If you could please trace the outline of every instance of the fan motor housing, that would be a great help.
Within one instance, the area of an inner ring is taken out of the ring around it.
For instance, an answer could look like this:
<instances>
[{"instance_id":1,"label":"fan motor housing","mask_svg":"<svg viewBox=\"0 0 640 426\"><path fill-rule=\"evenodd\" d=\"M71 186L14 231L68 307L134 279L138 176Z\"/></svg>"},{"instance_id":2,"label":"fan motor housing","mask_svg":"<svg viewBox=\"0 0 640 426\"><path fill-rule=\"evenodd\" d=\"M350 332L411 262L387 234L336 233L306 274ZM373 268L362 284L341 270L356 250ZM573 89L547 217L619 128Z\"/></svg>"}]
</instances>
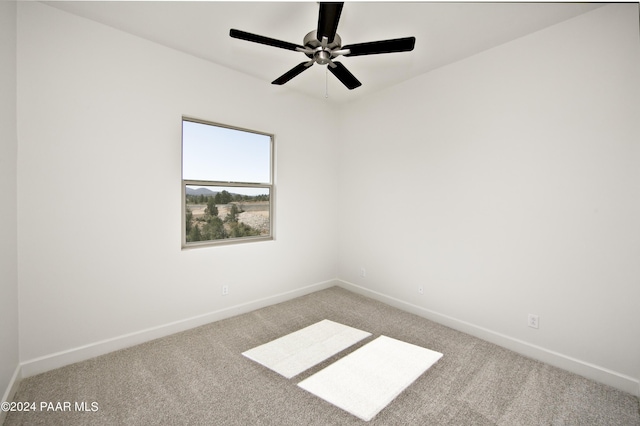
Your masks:
<instances>
[{"instance_id":1,"label":"fan motor housing","mask_svg":"<svg viewBox=\"0 0 640 426\"><path fill-rule=\"evenodd\" d=\"M310 32L304 37L303 42L304 46L309 47L315 51L312 53L305 53L310 59L314 59L317 63L323 65L329 63L333 56L331 51L341 49L341 39L339 35L335 34L334 40L323 48L321 41L318 40L316 30Z\"/></svg>"}]
</instances>

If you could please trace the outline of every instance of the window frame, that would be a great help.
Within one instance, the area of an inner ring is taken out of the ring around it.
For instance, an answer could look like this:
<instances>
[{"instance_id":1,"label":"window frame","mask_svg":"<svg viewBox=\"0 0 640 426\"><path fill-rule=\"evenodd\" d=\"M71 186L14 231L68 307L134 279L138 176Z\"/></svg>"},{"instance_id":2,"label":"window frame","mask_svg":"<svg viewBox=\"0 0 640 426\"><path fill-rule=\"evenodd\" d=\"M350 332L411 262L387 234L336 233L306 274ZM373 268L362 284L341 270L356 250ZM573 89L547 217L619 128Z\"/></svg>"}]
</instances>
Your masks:
<instances>
[{"instance_id":1,"label":"window frame","mask_svg":"<svg viewBox=\"0 0 640 426\"><path fill-rule=\"evenodd\" d=\"M239 244L262 241L271 241L275 239L275 184L274 180L275 172L275 135L270 133L253 130L196 118L188 116L182 116L181 121L181 245L182 249L187 249L225 245ZM240 182L232 181L217 181L184 179L184 134L183 127L185 121L190 122L260 135L269 137L270 141L269 152L269 183ZM186 242L186 190L187 186L219 187L260 188L268 189L269 195L269 231L268 235L238 237L192 242Z\"/></svg>"}]
</instances>

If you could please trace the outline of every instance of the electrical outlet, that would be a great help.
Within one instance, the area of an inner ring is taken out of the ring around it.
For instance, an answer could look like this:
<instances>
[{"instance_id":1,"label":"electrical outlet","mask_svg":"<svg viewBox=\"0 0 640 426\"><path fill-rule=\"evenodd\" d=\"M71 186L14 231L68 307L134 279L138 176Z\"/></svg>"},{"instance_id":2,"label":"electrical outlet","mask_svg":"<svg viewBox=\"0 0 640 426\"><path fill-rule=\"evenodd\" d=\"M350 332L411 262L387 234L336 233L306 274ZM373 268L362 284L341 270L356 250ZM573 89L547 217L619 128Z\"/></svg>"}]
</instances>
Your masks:
<instances>
[{"instance_id":1,"label":"electrical outlet","mask_svg":"<svg viewBox=\"0 0 640 426\"><path fill-rule=\"evenodd\" d=\"M419 294L423 294L424 293L424 289L422 285L418 286L418 292Z\"/></svg>"},{"instance_id":2,"label":"electrical outlet","mask_svg":"<svg viewBox=\"0 0 640 426\"><path fill-rule=\"evenodd\" d=\"M360 270L360 277L366 277L366 269L363 267L361 267Z\"/></svg>"},{"instance_id":3,"label":"electrical outlet","mask_svg":"<svg viewBox=\"0 0 640 426\"><path fill-rule=\"evenodd\" d=\"M222 294L223 296L228 295L229 289L227 285L223 285L222 288Z\"/></svg>"},{"instance_id":4,"label":"electrical outlet","mask_svg":"<svg viewBox=\"0 0 640 426\"><path fill-rule=\"evenodd\" d=\"M528 316L528 326L533 328L538 329L539 327L539 319L538 315L530 314Z\"/></svg>"}]
</instances>

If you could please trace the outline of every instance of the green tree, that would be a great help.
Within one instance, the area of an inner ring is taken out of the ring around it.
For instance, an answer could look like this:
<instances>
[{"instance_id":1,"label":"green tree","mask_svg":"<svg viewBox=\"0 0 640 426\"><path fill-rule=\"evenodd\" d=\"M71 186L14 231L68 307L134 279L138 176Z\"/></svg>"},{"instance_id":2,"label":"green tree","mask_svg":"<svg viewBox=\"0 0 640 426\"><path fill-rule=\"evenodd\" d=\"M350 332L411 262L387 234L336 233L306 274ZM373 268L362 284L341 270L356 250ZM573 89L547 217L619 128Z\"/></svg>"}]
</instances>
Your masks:
<instances>
[{"instance_id":1,"label":"green tree","mask_svg":"<svg viewBox=\"0 0 640 426\"><path fill-rule=\"evenodd\" d=\"M228 191L224 190L218 193L217 193L214 199L216 204L227 204L231 202L232 200L232 196Z\"/></svg>"},{"instance_id":2,"label":"green tree","mask_svg":"<svg viewBox=\"0 0 640 426\"><path fill-rule=\"evenodd\" d=\"M239 210L236 204L232 204L228 213L224 221L227 222L231 223L236 222L238 221L237 216L240 211Z\"/></svg>"},{"instance_id":3,"label":"green tree","mask_svg":"<svg viewBox=\"0 0 640 426\"><path fill-rule=\"evenodd\" d=\"M207 207L205 210L206 213L212 216L217 216L218 214L218 209L217 209L214 197L208 197L207 202Z\"/></svg>"},{"instance_id":4,"label":"green tree","mask_svg":"<svg viewBox=\"0 0 640 426\"><path fill-rule=\"evenodd\" d=\"M203 235L206 236L206 240L214 240L228 238L227 230L226 232L223 222L219 217L215 216L209 216L207 222L203 228Z\"/></svg>"},{"instance_id":5,"label":"green tree","mask_svg":"<svg viewBox=\"0 0 640 426\"><path fill-rule=\"evenodd\" d=\"M185 206L186 228L185 227L187 236L190 232L192 228L193 213L192 213L191 209L187 206Z\"/></svg>"},{"instance_id":6,"label":"green tree","mask_svg":"<svg viewBox=\"0 0 640 426\"><path fill-rule=\"evenodd\" d=\"M188 234L187 235L187 242L192 242L201 241L202 239L202 234L201 234L199 226L195 225L193 226L192 226Z\"/></svg>"},{"instance_id":7,"label":"green tree","mask_svg":"<svg viewBox=\"0 0 640 426\"><path fill-rule=\"evenodd\" d=\"M230 236L234 238L250 236L259 236L260 234L259 230L255 229L248 225L242 222L236 222L232 224L230 232Z\"/></svg>"}]
</instances>

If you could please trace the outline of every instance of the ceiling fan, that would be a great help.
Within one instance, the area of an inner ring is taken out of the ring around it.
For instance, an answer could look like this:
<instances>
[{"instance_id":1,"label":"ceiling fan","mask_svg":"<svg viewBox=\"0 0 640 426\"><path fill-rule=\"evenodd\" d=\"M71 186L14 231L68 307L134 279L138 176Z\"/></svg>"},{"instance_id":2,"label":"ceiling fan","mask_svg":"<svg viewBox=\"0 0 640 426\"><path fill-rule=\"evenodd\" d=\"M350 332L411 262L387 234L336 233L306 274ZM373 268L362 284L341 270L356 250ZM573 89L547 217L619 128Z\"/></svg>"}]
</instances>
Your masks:
<instances>
[{"instance_id":1,"label":"ceiling fan","mask_svg":"<svg viewBox=\"0 0 640 426\"><path fill-rule=\"evenodd\" d=\"M310 59L299 64L272 82L272 84L281 85L287 82L309 68L315 63L322 65L328 65L328 69L350 90L361 86L361 82L340 62L333 61L340 56L357 56L410 51L414 49L415 37L409 37L394 39L361 43L342 46L342 41L337 32L338 24L344 3L336 3L320 2L317 30L310 31L303 39L303 46L292 43L258 35L235 29L230 29L230 37L303 53Z\"/></svg>"}]
</instances>

